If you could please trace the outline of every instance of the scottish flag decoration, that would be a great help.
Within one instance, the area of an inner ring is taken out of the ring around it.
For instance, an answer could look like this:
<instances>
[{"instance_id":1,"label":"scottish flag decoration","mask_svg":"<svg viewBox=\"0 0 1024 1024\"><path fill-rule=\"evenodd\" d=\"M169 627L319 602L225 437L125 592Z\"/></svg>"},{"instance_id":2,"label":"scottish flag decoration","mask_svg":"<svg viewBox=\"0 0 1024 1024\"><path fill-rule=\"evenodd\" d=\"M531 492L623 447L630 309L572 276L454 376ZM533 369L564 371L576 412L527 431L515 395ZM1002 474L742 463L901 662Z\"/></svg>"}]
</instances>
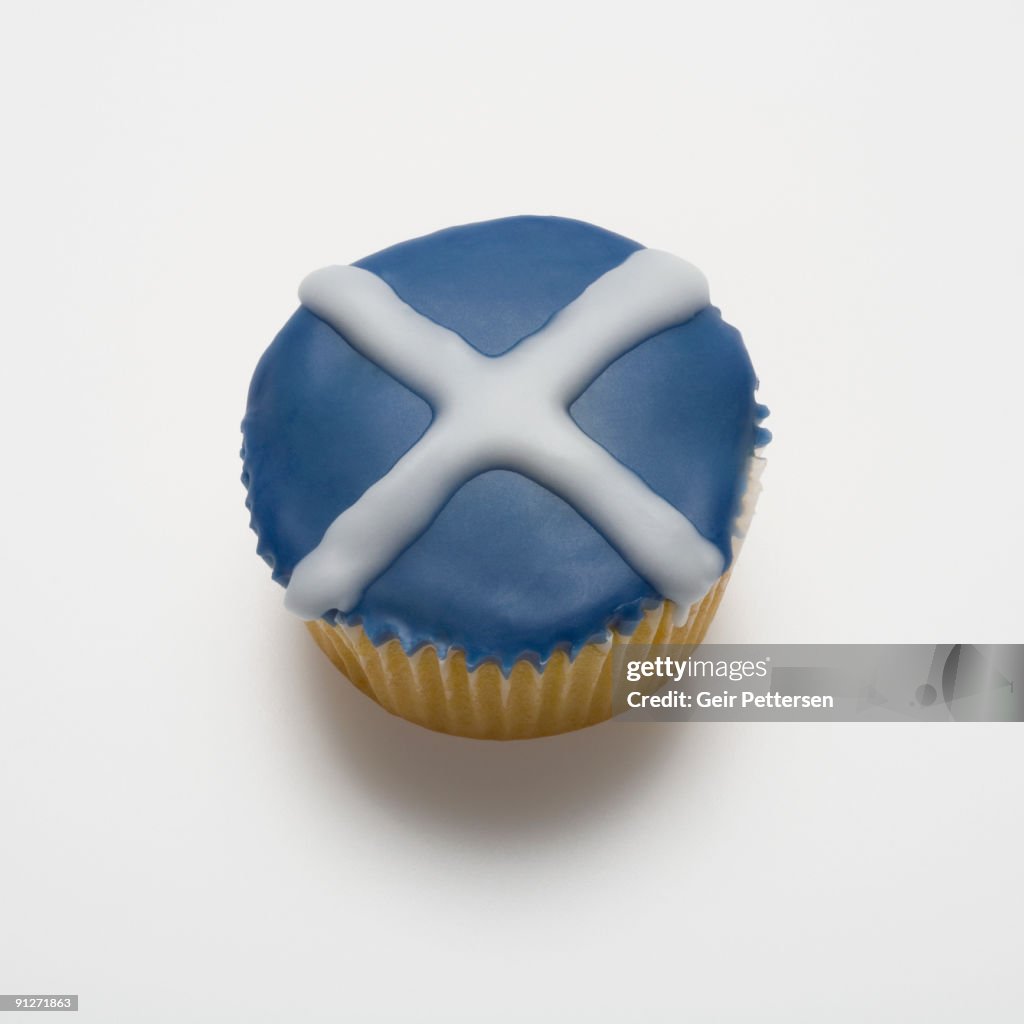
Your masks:
<instances>
[{"instance_id":1,"label":"scottish flag decoration","mask_svg":"<svg viewBox=\"0 0 1024 1024\"><path fill-rule=\"evenodd\" d=\"M754 375L739 334L711 307L705 277L686 261L580 222L548 217L518 217L455 228L393 247L355 264L315 271L300 286L300 308L267 351L253 378L243 430L244 480L260 551L286 589L286 606L304 618L360 623L375 643L396 637L409 654L425 644L464 651L470 665L492 658L507 667L523 656L542 663L557 648L571 653L615 628L624 631L658 600L672 601L680 622L729 566L733 529L752 451L764 441Z\"/></svg>"}]
</instances>

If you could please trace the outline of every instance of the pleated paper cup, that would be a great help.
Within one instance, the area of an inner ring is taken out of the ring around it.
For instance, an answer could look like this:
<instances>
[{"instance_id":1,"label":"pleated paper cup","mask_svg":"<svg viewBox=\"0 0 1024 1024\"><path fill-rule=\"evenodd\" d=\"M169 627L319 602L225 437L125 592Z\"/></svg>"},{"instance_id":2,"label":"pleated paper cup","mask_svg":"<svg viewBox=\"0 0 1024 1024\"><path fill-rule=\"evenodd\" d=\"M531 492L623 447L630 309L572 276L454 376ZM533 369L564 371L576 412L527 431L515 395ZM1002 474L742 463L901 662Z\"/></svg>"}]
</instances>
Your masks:
<instances>
[{"instance_id":1,"label":"pleated paper cup","mask_svg":"<svg viewBox=\"0 0 1024 1024\"><path fill-rule=\"evenodd\" d=\"M361 627L318 620L306 623L312 637L335 666L358 688L391 713L432 730L463 737L483 739L524 739L568 732L601 722L612 716L612 664L616 652L628 646L631 658L642 659L651 644L695 645L702 641L725 591L731 567L690 610L685 624L675 626L676 605L666 600L647 611L628 635L612 630L607 641L585 645L573 658L557 650L542 667L520 658L507 675L495 661L468 670L464 653L455 649L442 658L433 646L426 646L409 655L395 638L376 646ZM734 532L733 566L756 504L764 459L751 458L747 486Z\"/></svg>"}]
</instances>

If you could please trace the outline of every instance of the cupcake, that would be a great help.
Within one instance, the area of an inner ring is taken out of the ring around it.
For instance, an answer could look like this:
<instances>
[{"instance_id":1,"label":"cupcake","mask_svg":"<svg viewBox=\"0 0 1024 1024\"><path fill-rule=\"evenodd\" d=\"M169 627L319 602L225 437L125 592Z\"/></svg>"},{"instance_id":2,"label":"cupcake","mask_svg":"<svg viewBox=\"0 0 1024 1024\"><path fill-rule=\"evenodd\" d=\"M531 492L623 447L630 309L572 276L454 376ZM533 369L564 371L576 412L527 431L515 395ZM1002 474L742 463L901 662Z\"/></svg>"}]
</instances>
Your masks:
<instances>
[{"instance_id":1,"label":"cupcake","mask_svg":"<svg viewBox=\"0 0 1024 1024\"><path fill-rule=\"evenodd\" d=\"M301 283L300 306L263 355L252 378L243 426L243 480L259 551L284 589L284 606L303 619L320 648L352 683L390 712L434 730L475 738L527 738L574 730L610 717L612 652L624 644L700 643L723 594L756 493L766 410L755 402L756 377L739 333L710 305L706 279L692 264L592 225L566 218L522 216L456 227L392 246L353 264L316 270Z\"/></svg>"}]
</instances>

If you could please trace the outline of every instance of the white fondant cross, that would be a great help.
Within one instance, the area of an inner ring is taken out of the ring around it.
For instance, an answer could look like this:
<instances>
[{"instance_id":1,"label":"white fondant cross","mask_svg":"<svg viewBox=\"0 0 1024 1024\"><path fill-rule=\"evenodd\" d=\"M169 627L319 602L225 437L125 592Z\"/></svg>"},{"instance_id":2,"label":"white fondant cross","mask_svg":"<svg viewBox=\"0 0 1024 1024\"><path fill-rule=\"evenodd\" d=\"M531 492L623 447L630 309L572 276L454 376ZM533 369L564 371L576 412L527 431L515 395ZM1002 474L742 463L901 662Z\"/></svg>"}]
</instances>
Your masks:
<instances>
[{"instance_id":1,"label":"white fondant cross","mask_svg":"<svg viewBox=\"0 0 1024 1024\"><path fill-rule=\"evenodd\" d=\"M377 275L349 265L317 270L303 281L299 292L302 304L337 331L352 347L430 403L435 417L423 437L379 480L333 521L318 545L294 569L284 600L289 609L310 620L334 608L344 613L355 608L366 588L427 528L454 493L471 478L491 468L517 471L561 497L602 533L628 564L663 596L675 602L677 618L684 621L691 605L703 596L725 568L722 554L676 509L576 425L568 407L617 357L660 331L686 321L708 304L707 282L698 269L671 254L643 248L599 278L539 330L499 357L484 356L453 332L412 309Z\"/></svg>"}]
</instances>

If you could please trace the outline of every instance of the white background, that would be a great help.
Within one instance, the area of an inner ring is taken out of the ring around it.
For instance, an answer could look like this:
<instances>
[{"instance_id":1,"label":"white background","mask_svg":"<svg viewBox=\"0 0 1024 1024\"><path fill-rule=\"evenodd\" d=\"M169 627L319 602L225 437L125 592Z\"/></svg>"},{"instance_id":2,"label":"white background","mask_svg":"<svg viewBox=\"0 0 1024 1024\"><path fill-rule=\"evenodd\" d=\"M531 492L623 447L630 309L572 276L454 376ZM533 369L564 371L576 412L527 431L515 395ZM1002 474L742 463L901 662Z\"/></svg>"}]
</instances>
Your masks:
<instances>
[{"instance_id":1,"label":"white background","mask_svg":"<svg viewBox=\"0 0 1024 1024\"><path fill-rule=\"evenodd\" d=\"M237 450L247 384L260 353L293 309L304 273L449 224L529 211L581 217L693 260L710 276L713 299L746 335L774 428L762 503L711 639L739 642L1021 642L1020 448L1024 11L1019 2L531 3L48 3L9 5L0 44L3 148L3 651L0 717L0 992L77 992L87 1021L1019 1021L1023 726L606 726L554 740L505 745L452 740L390 718L341 679L288 614L248 531Z\"/></svg>"}]
</instances>

